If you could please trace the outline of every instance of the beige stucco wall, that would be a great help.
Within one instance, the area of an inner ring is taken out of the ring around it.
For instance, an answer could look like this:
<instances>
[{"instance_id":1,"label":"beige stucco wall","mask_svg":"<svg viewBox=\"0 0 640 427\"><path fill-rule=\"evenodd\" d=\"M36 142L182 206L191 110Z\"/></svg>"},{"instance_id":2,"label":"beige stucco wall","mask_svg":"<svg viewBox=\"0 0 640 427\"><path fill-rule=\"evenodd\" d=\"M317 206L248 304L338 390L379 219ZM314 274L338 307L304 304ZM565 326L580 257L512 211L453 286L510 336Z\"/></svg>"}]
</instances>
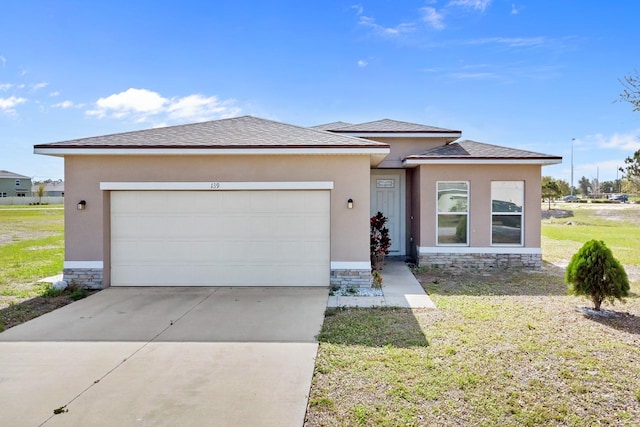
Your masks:
<instances>
[{"instance_id":1,"label":"beige stucco wall","mask_svg":"<svg viewBox=\"0 0 640 427\"><path fill-rule=\"evenodd\" d=\"M419 237L417 245L423 247L436 247L436 181L470 181L469 208L469 247L491 247L491 181L504 180L525 181L524 248L540 248L541 218L540 208L541 194L541 165L421 165L419 172L419 211L414 208L414 212L419 212L421 220L421 225L419 229L414 228L411 232L417 232Z\"/></svg>"},{"instance_id":2,"label":"beige stucco wall","mask_svg":"<svg viewBox=\"0 0 640 427\"><path fill-rule=\"evenodd\" d=\"M379 137L368 137L368 139L389 144L390 146L390 153L376 168L402 168L402 162L408 155L415 154L419 154L429 149L443 145L447 142L445 138L401 138Z\"/></svg>"},{"instance_id":3,"label":"beige stucco wall","mask_svg":"<svg viewBox=\"0 0 640 427\"><path fill-rule=\"evenodd\" d=\"M331 192L331 261L369 262L369 248L370 160L366 155L339 156L335 155L283 156L65 156L65 197L67 205L65 212L65 261L104 261L105 273L108 273L109 235L109 192L99 190L100 182L133 182L137 181L158 182L182 182L327 181L334 181L334 188ZM78 200L86 200L87 208L83 211L75 210ZM354 199L354 209L347 209L348 198Z\"/></svg>"}]
</instances>

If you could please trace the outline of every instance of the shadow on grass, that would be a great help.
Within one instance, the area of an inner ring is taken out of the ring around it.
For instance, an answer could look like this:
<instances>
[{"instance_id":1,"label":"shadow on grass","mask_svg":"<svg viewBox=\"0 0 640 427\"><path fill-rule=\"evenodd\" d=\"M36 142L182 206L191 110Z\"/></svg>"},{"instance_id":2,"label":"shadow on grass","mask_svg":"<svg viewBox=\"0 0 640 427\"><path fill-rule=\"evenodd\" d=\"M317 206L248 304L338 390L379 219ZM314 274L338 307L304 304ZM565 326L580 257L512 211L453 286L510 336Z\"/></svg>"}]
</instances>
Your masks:
<instances>
[{"instance_id":1,"label":"shadow on grass","mask_svg":"<svg viewBox=\"0 0 640 427\"><path fill-rule=\"evenodd\" d=\"M429 294L452 296L456 295L475 296L567 296L567 286L564 281L564 269L551 264L545 263L544 268L540 270L502 269L479 270L475 269L451 269L441 268L419 269L414 270L414 274L425 290Z\"/></svg>"},{"instance_id":2,"label":"shadow on grass","mask_svg":"<svg viewBox=\"0 0 640 427\"><path fill-rule=\"evenodd\" d=\"M640 317L627 312L621 312L610 310L603 310L599 313L589 309L583 309L582 312L585 318L622 332L624 332L636 335L640 335Z\"/></svg>"},{"instance_id":3,"label":"shadow on grass","mask_svg":"<svg viewBox=\"0 0 640 427\"><path fill-rule=\"evenodd\" d=\"M383 307L379 308L328 308L325 313L325 318L321 332L317 336L319 342L348 345L356 345L374 347L380 347L391 346L400 348L419 347L427 347L429 344L412 310L400 308Z\"/></svg>"}]
</instances>

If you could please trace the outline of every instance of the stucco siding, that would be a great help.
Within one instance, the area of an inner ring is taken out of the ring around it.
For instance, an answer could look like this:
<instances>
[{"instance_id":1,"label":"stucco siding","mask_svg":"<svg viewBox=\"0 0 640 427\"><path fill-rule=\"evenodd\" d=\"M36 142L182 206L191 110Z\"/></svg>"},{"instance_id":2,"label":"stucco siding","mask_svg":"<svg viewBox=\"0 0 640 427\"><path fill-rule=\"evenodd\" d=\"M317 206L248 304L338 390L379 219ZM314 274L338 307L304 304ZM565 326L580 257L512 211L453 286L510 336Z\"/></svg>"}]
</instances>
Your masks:
<instances>
[{"instance_id":1,"label":"stucco siding","mask_svg":"<svg viewBox=\"0 0 640 427\"><path fill-rule=\"evenodd\" d=\"M499 180L504 181L525 181L524 248L540 248L540 225L541 165L421 165L419 172L419 205L420 225L418 246L425 247L435 247L437 238L436 190L438 181L464 181L469 182L469 247L491 247L491 182Z\"/></svg>"},{"instance_id":2,"label":"stucco siding","mask_svg":"<svg viewBox=\"0 0 640 427\"><path fill-rule=\"evenodd\" d=\"M89 261L104 260L107 267L110 248L109 235L110 219L109 192L100 190L100 182L245 182L284 181L331 181L335 184L331 194L331 260L343 262L369 262L369 236L368 223L370 198L369 155L335 156L320 155L314 156L76 156L67 155L65 159L65 197L66 201L65 218L66 260L79 261ZM83 211L76 210L75 205L80 200L86 200L87 208ZM347 202L350 198L354 200L353 209L347 209ZM105 282L109 283L108 268L105 269Z\"/></svg>"},{"instance_id":3,"label":"stucco siding","mask_svg":"<svg viewBox=\"0 0 640 427\"><path fill-rule=\"evenodd\" d=\"M408 155L415 154L419 154L429 149L443 145L447 142L445 138L402 138L382 137L368 136L367 139L388 144L390 145L390 152L382 162L376 168L403 168L402 162Z\"/></svg>"}]
</instances>

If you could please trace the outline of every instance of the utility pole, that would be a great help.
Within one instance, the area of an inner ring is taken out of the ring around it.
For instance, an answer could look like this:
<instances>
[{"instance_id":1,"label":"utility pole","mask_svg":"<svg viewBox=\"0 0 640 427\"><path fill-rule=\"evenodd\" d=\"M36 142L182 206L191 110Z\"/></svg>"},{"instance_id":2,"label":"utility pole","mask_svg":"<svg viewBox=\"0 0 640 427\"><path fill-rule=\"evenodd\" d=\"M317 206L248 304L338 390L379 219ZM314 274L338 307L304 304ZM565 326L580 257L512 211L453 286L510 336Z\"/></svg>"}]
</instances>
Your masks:
<instances>
[{"instance_id":1,"label":"utility pole","mask_svg":"<svg viewBox=\"0 0 640 427\"><path fill-rule=\"evenodd\" d=\"M571 196L575 195L574 194L574 170L573 153L574 149L573 147L575 139L576 138L572 138L571 145L571 186L570 190L571 192Z\"/></svg>"}]
</instances>

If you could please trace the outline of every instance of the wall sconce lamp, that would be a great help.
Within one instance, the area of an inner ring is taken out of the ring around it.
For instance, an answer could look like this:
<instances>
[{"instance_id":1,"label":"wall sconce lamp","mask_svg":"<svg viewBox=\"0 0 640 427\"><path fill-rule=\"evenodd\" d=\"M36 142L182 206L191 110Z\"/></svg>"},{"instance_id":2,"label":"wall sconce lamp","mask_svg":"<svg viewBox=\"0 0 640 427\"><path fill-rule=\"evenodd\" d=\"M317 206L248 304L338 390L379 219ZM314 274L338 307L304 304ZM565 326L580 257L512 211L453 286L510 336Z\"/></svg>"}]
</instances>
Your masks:
<instances>
[{"instance_id":1,"label":"wall sconce lamp","mask_svg":"<svg viewBox=\"0 0 640 427\"><path fill-rule=\"evenodd\" d=\"M349 198L351 199L348 199L347 203L347 207L348 209L352 209L353 207L353 199Z\"/></svg>"},{"instance_id":2,"label":"wall sconce lamp","mask_svg":"<svg viewBox=\"0 0 640 427\"><path fill-rule=\"evenodd\" d=\"M85 210L86 208L86 201L84 200L82 200L78 202L77 206L77 210Z\"/></svg>"}]
</instances>

